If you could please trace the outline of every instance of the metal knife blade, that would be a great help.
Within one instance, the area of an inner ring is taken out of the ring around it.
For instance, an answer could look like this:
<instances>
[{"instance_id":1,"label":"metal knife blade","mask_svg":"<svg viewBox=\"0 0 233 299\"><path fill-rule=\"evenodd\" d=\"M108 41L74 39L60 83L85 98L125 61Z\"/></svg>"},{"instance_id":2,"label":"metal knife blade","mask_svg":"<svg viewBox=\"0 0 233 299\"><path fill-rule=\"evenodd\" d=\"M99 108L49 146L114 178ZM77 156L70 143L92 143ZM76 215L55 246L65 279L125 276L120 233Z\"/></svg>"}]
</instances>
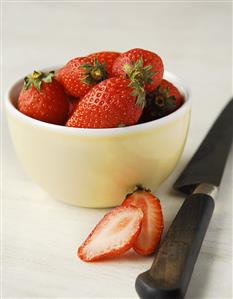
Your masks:
<instances>
[{"instance_id":1,"label":"metal knife blade","mask_svg":"<svg viewBox=\"0 0 233 299\"><path fill-rule=\"evenodd\" d=\"M219 187L221 180L222 176L229 151L232 143L233 135L233 99L231 99L214 123L212 127L199 147L194 155L173 186L174 189L182 192L186 194L191 194L197 186L202 183L206 183L214 185Z\"/></svg>"}]
</instances>

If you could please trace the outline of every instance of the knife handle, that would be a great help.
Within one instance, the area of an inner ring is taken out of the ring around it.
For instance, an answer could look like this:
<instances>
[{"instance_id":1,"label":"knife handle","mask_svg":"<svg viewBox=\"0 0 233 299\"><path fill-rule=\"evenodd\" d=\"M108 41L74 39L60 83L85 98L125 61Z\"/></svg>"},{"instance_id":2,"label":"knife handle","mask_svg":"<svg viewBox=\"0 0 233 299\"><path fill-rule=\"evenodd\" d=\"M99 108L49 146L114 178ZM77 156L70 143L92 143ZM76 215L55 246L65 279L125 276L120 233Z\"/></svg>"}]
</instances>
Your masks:
<instances>
[{"instance_id":1,"label":"knife handle","mask_svg":"<svg viewBox=\"0 0 233 299\"><path fill-rule=\"evenodd\" d=\"M214 209L214 201L211 196L204 194L191 194L186 198L168 231L156 255L153 263L151 269L141 274L137 277L135 287L140 298L145 299L180 299L184 298L193 270L196 261L206 232Z\"/></svg>"}]
</instances>

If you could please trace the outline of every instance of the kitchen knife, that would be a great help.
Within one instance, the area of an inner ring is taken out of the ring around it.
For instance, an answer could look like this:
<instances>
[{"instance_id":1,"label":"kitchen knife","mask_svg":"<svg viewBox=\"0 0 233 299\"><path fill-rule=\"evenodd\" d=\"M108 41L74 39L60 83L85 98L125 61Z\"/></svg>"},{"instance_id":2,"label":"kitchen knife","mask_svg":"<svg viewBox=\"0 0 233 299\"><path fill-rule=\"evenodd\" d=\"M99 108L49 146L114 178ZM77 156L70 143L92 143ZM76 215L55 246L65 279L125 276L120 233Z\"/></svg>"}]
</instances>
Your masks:
<instances>
[{"instance_id":1,"label":"kitchen knife","mask_svg":"<svg viewBox=\"0 0 233 299\"><path fill-rule=\"evenodd\" d=\"M233 100L232 98L217 119L200 146L174 185L174 189L182 192L188 195L177 214L166 235L156 255L153 263L150 269L137 277L135 285L139 297L145 299L180 299L184 298L193 270L198 255L214 209L214 202L221 180L227 158L231 147L233 135Z\"/></svg>"}]
</instances>

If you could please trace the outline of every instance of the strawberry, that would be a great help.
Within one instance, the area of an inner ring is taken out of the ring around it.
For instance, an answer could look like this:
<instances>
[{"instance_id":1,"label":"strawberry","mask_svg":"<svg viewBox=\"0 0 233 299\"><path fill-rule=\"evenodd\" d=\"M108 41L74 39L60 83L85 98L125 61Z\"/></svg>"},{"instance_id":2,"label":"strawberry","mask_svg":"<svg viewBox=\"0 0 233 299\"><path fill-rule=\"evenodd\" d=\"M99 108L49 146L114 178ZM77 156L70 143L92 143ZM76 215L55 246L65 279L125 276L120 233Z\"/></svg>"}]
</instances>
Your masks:
<instances>
[{"instance_id":1,"label":"strawberry","mask_svg":"<svg viewBox=\"0 0 233 299\"><path fill-rule=\"evenodd\" d=\"M176 110L182 105L183 101L183 97L180 93L178 89L170 82L164 79L163 79L157 89L151 93L147 95L146 100L146 106L140 119L140 122L144 122L149 121L160 118L167 115Z\"/></svg>"},{"instance_id":2,"label":"strawberry","mask_svg":"<svg viewBox=\"0 0 233 299\"><path fill-rule=\"evenodd\" d=\"M79 98L71 97L69 97L69 115L68 113L69 117L74 113L72 112L74 112L79 101Z\"/></svg>"},{"instance_id":3,"label":"strawberry","mask_svg":"<svg viewBox=\"0 0 233 299\"><path fill-rule=\"evenodd\" d=\"M78 57L71 60L62 68L58 71L56 75L56 79L62 84L67 94L74 97L83 97L97 82L103 78L105 78L105 74L96 71L96 77L95 75L95 71L92 72L92 59L85 57Z\"/></svg>"},{"instance_id":4,"label":"strawberry","mask_svg":"<svg viewBox=\"0 0 233 299\"><path fill-rule=\"evenodd\" d=\"M66 93L72 96L77 97L83 97L93 86L111 76L112 74L112 65L115 60L119 55L118 53L114 52L101 52L97 53L93 53L86 57L78 57L71 60L62 68L58 72L56 76L58 81L64 86Z\"/></svg>"},{"instance_id":5,"label":"strawberry","mask_svg":"<svg viewBox=\"0 0 233 299\"><path fill-rule=\"evenodd\" d=\"M155 102L158 107L162 108L168 113L169 113L175 110L181 106L183 102L183 98L181 94L177 88L170 82L164 79L163 79L158 87L155 92Z\"/></svg>"},{"instance_id":6,"label":"strawberry","mask_svg":"<svg viewBox=\"0 0 233 299\"><path fill-rule=\"evenodd\" d=\"M110 78L100 83L91 89L78 103L75 110L72 115L67 121L66 126L72 127L93 128L111 128L136 124L141 115L145 98L144 90L139 88L133 87L135 82L132 82L128 79L119 78L115 77L116 78Z\"/></svg>"},{"instance_id":7,"label":"strawberry","mask_svg":"<svg viewBox=\"0 0 233 299\"><path fill-rule=\"evenodd\" d=\"M87 56L88 57L93 59L93 62L96 58L97 59L99 63L103 65L105 68L106 73L107 71L107 78L111 77L113 76L112 71L113 64L118 56L119 58L120 53L116 52L104 51L105 52L101 52L93 53Z\"/></svg>"},{"instance_id":8,"label":"strawberry","mask_svg":"<svg viewBox=\"0 0 233 299\"><path fill-rule=\"evenodd\" d=\"M150 92L154 90L160 83L163 77L164 69L163 63L160 57L156 54L147 50L141 49L136 48L128 51L120 55L115 61L113 65L113 74L116 76L120 76L133 79L137 81L140 86L144 87L146 92Z\"/></svg>"},{"instance_id":9,"label":"strawberry","mask_svg":"<svg viewBox=\"0 0 233 299\"><path fill-rule=\"evenodd\" d=\"M48 73L47 74L39 71L35 71L30 75L24 78L24 84L19 96L18 101L18 109L26 115L35 119L50 123L57 124L64 124L66 120L68 115L69 105L67 96L64 91L61 85L55 80L53 71Z\"/></svg>"},{"instance_id":10,"label":"strawberry","mask_svg":"<svg viewBox=\"0 0 233 299\"><path fill-rule=\"evenodd\" d=\"M133 245L137 237L140 232L143 215L141 210L132 206L121 206L112 210L106 214L93 230L83 244L79 247L77 255L83 260L87 262L95 261L109 257L114 257L119 255L125 252L130 249Z\"/></svg>"},{"instance_id":11,"label":"strawberry","mask_svg":"<svg viewBox=\"0 0 233 299\"><path fill-rule=\"evenodd\" d=\"M154 252L158 245L160 241L164 225L163 224L163 217L160 202L150 191L139 187L136 191L131 194L123 201L122 206L128 206L132 205L139 208L143 211L143 215L142 226L141 231L133 247L136 252L142 255L148 255Z\"/></svg>"}]
</instances>

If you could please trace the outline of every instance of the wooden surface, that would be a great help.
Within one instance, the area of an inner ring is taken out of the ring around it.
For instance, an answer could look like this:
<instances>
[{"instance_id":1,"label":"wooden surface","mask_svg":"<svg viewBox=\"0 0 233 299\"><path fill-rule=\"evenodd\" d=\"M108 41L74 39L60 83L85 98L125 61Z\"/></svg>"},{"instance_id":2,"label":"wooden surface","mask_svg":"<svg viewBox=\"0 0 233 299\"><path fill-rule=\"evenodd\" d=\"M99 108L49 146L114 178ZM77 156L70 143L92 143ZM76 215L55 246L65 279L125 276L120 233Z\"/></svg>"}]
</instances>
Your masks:
<instances>
[{"instance_id":1,"label":"wooden surface","mask_svg":"<svg viewBox=\"0 0 233 299\"><path fill-rule=\"evenodd\" d=\"M185 79L191 87L193 105L192 118L187 145L181 160L174 172L155 194L160 197L165 219L166 231L183 200L182 196L171 191L171 187L177 176L195 151L216 116L231 96L231 35L230 30L231 8L229 3L141 3L51 3L43 2L19 3L3 3L3 70L4 74L3 91L15 80L34 70L63 63L73 57L95 51L106 49L123 51L133 47L142 47L156 51L163 57L166 68ZM5 118L3 124L2 207L2 275L2 298L138 298L134 286L137 275L150 267L154 257L141 257L131 252L118 259L94 264L85 264L76 258L76 249L106 210L83 209L65 205L51 198L27 177L15 155L9 136ZM232 297L231 278L232 264L232 152L228 162L210 226L206 236L185 298L205 299L216 298L223 299Z\"/></svg>"}]
</instances>

